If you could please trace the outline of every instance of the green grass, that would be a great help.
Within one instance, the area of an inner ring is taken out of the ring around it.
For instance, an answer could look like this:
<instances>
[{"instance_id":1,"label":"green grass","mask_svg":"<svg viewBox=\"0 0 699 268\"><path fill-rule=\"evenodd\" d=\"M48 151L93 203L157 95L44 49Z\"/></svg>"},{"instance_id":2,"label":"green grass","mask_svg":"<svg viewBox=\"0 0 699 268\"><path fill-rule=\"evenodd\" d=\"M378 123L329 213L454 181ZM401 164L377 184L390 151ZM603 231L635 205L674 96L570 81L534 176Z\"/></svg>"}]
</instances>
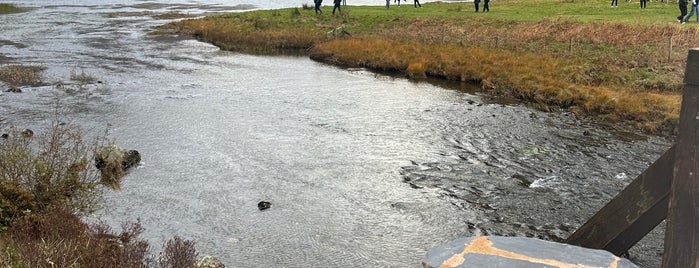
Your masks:
<instances>
[{"instance_id":1,"label":"green grass","mask_svg":"<svg viewBox=\"0 0 699 268\"><path fill-rule=\"evenodd\" d=\"M0 14L5 14L22 12L23 11L22 9L10 4L6 4L0 3Z\"/></svg>"}]
</instances>

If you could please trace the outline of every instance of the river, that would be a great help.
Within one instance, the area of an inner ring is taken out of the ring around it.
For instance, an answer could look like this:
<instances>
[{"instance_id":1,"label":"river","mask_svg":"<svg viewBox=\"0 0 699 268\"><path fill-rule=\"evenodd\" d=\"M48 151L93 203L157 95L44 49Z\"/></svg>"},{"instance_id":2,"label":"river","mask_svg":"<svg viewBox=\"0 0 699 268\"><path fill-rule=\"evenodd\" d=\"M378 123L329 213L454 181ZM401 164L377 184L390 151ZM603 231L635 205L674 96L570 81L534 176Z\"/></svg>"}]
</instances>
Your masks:
<instances>
[{"instance_id":1,"label":"river","mask_svg":"<svg viewBox=\"0 0 699 268\"><path fill-rule=\"evenodd\" d=\"M46 66L44 86L23 88L23 93L0 93L0 131L12 126L41 130L56 115L56 102L65 119L94 134L109 129L109 137L123 148L138 150L143 157L141 165L127 174L119 191L107 193L105 207L95 216L117 229L123 221L139 219L145 228L143 235L157 251L172 236L195 240L200 254L217 256L229 267L419 267L422 258L430 248L460 236L483 234L532 236L553 240L565 238L670 147L670 140L604 129L586 123L567 113L542 113L519 104L504 102L480 95L469 85L418 81L356 69L342 69L294 56L254 56L223 51L213 46L188 39L156 38L146 35L154 26L168 22L154 16L174 12L197 15L223 12L300 6L303 1L279 0L150 1L118 0L105 3L84 0L32 1L5 1L32 9L25 13L0 15L0 64L33 64ZM658 267L662 250L662 232L656 231L631 251L630 259L643 267ZM84 74L96 79L84 86L70 79L71 74ZM263 199L272 203L271 209L259 211L256 204ZM374 5L376 1L352 1L348 4Z\"/></svg>"}]
</instances>

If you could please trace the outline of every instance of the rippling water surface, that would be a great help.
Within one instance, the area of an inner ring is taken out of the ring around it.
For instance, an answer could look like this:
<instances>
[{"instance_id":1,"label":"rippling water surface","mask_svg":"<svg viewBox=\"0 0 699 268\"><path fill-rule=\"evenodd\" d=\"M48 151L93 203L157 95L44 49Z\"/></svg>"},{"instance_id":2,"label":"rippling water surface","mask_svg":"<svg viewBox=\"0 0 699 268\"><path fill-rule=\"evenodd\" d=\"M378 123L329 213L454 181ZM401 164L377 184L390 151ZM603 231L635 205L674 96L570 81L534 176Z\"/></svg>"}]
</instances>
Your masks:
<instances>
[{"instance_id":1,"label":"rippling water surface","mask_svg":"<svg viewBox=\"0 0 699 268\"><path fill-rule=\"evenodd\" d=\"M215 47L192 40L150 38L147 33L154 26L167 22L151 16L176 11L190 14L300 6L303 1L149 1L120 0L107 2L65 0L57 1L9 1L34 8L23 14L0 15L0 62L45 65L47 86L24 88L22 94L0 93L0 130L13 126L40 129L51 120L57 102L67 118L95 135L109 126L110 136L122 147L141 151L143 163L124 178L121 191L108 193L106 208L97 215L117 229L122 221L140 219L146 230L144 235L156 248L173 235L196 240L200 253L219 257L230 267L417 267L428 249L462 235L487 234L535 236L555 240L566 236L668 148L669 142L656 138L622 139L617 134L585 125L567 113L541 113L516 104L503 104L471 93L467 85L442 86L376 74L360 69L341 69L297 57L250 56L221 51ZM658 241L652 240L639 247L636 261L648 265L657 264ZM81 87L69 77L80 73L95 77L95 82ZM256 205L260 200L272 201L272 209L259 211ZM349 1L353 4L373 4L377 1Z\"/></svg>"}]
</instances>

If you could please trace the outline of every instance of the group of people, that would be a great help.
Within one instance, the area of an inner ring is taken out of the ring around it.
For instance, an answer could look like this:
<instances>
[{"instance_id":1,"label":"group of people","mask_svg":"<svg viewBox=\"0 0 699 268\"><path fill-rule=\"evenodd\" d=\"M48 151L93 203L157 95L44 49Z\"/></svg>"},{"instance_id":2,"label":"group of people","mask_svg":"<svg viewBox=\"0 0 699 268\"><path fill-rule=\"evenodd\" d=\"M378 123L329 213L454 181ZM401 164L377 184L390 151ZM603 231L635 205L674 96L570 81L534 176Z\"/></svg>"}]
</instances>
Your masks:
<instances>
[{"instance_id":1,"label":"group of people","mask_svg":"<svg viewBox=\"0 0 699 268\"><path fill-rule=\"evenodd\" d=\"M697 22L699 22L699 11L697 8L697 0L692 0L692 2L691 11L687 15L687 10L688 0L679 0L678 2L679 4L680 16L677 17L677 21L683 24L686 23L696 12Z\"/></svg>"},{"instance_id":2,"label":"group of people","mask_svg":"<svg viewBox=\"0 0 699 268\"><path fill-rule=\"evenodd\" d=\"M336 10L341 14L341 4L346 5L346 0L334 0L334 5L332 14L334 15ZM323 0L314 0L314 9L317 14L322 14L321 6ZM489 0L483 0L484 3L482 12L489 12ZM479 7L481 0L474 0L475 7L475 11L479 13ZM414 7L416 8L421 7L419 0L414 0ZM391 0L386 0L386 9L389 9ZM400 5L400 0L393 0L399 7ZM617 0L612 0L612 4L614 5L614 1L619 1ZM695 8L692 8L692 12L694 12ZM642 0L640 1L644 2L647 0ZM686 12L686 5L685 7L685 14ZM682 1L688 1L686 0L679 0ZM692 0L693 2L698 0ZM408 1L404 0L402 1Z\"/></svg>"},{"instance_id":3,"label":"group of people","mask_svg":"<svg viewBox=\"0 0 699 268\"><path fill-rule=\"evenodd\" d=\"M414 0L414 7L416 8L421 7L421 3L420 5L419 0ZM390 5L390 0L386 0L386 9L389 9ZM395 2L399 7L400 5L400 0L394 0L394 4ZM408 0L404 0L402 1L406 1Z\"/></svg>"},{"instance_id":4,"label":"group of people","mask_svg":"<svg viewBox=\"0 0 699 268\"><path fill-rule=\"evenodd\" d=\"M489 1L491 0L483 0L484 2L484 4L482 12L489 12ZM479 12L479 5L481 1L482 0L474 0L475 10L477 12Z\"/></svg>"},{"instance_id":5,"label":"group of people","mask_svg":"<svg viewBox=\"0 0 699 268\"><path fill-rule=\"evenodd\" d=\"M647 0L640 0L640 8L646 8L646 6ZM618 7L618 0L611 0L611 7ZM631 0L627 0L628 3Z\"/></svg>"},{"instance_id":6,"label":"group of people","mask_svg":"<svg viewBox=\"0 0 699 268\"><path fill-rule=\"evenodd\" d=\"M341 15L341 5L344 1L344 5L346 5L346 0L332 0L334 1L334 5L332 13L334 15L336 11L337 10ZM320 9L323 0L314 0L314 9L316 14L322 14L322 10Z\"/></svg>"}]
</instances>

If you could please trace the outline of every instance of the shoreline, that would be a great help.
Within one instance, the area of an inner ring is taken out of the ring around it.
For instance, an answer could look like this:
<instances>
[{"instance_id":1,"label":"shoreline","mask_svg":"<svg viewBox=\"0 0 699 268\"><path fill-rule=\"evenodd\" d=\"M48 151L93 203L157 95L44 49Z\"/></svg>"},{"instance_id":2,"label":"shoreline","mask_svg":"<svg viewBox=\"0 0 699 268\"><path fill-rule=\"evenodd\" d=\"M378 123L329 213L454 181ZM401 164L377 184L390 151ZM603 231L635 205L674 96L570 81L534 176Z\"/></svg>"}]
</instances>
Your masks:
<instances>
[{"instance_id":1,"label":"shoreline","mask_svg":"<svg viewBox=\"0 0 699 268\"><path fill-rule=\"evenodd\" d=\"M192 37L230 51L252 54L282 54L289 52L305 54L313 60L342 67L366 68L372 71L402 73L412 79L434 78L476 84L486 94L511 97L542 111L568 111L580 118L587 118L609 124L621 125L653 135L671 136L676 133L686 55L677 47L691 47L693 35L699 34L699 28L664 24L655 25L613 22L580 22L560 17L523 20L490 16L476 16L466 12L462 3L425 3L421 9L394 9L399 11L384 11L382 7L346 6L342 15L317 15L305 7L232 13L175 22L159 27L153 34L174 34ZM652 46L665 46L668 38L675 44L675 50L661 56ZM523 15L530 11L517 1L507 1L511 8L522 8ZM348 33L340 36L332 34L338 30ZM566 4L576 9L585 4ZM332 7L324 6L322 10L331 11Z\"/></svg>"}]
</instances>

